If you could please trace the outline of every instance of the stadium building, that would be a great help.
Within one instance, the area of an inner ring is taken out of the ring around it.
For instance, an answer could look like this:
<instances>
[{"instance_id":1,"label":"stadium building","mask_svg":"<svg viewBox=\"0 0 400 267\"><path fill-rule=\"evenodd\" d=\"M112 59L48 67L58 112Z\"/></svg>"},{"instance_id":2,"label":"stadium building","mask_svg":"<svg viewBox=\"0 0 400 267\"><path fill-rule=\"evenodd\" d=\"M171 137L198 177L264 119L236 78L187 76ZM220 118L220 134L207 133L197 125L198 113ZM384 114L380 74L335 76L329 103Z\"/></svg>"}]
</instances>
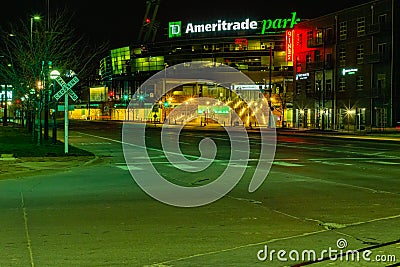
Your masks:
<instances>
[{"instance_id":1,"label":"stadium building","mask_svg":"<svg viewBox=\"0 0 400 267\"><path fill-rule=\"evenodd\" d=\"M227 20L223 16L207 21L174 20L165 25L159 25L145 16L142 28L136 44L111 50L109 55L100 61L102 87L90 89L89 115L92 119L103 118L126 120L153 120L145 116L151 108L161 122L169 110L191 99L203 96L217 98L234 109L233 98L246 94L255 96L262 94L268 99L277 127L289 127L314 129L360 131L395 127L400 122L399 91L399 73L398 48L399 5L395 0L377 0L316 18L304 20L296 11L289 11L285 17L242 18ZM177 64L200 61L227 65L245 74L252 80L252 84L236 84L228 88L222 88L211 81L203 84L193 83L178 86L172 95L161 98L158 107L141 105L141 100L159 96L155 88L144 89L141 93L137 91L144 82L155 74ZM155 39L157 28L159 33L160 38Z\"/></svg>"}]
</instances>

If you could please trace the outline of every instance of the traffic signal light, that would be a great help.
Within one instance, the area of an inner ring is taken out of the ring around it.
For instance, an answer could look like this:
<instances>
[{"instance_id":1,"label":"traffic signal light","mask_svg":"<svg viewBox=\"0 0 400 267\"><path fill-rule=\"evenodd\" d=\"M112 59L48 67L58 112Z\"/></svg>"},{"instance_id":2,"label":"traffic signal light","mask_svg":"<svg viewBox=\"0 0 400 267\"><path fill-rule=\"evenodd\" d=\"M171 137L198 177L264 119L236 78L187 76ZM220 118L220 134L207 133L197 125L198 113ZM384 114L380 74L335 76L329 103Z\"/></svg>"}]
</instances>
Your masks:
<instances>
[{"instance_id":1,"label":"traffic signal light","mask_svg":"<svg viewBox=\"0 0 400 267\"><path fill-rule=\"evenodd\" d=\"M149 24L151 22L150 18L146 18L145 20L145 24Z\"/></svg>"},{"instance_id":2,"label":"traffic signal light","mask_svg":"<svg viewBox=\"0 0 400 267\"><path fill-rule=\"evenodd\" d=\"M123 98L123 100L126 100L124 101L128 100L129 96L128 98L128 95L124 95Z\"/></svg>"},{"instance_id":3,"label":"traffic signal light","mask_svg":"<svg viewBox=\"0 0 400 267\"><path fill-rule=\"evenodd\" d=\"M164 107L169 107L169 102L167 101L164 102Z\"/></svg>"}]
</instances>

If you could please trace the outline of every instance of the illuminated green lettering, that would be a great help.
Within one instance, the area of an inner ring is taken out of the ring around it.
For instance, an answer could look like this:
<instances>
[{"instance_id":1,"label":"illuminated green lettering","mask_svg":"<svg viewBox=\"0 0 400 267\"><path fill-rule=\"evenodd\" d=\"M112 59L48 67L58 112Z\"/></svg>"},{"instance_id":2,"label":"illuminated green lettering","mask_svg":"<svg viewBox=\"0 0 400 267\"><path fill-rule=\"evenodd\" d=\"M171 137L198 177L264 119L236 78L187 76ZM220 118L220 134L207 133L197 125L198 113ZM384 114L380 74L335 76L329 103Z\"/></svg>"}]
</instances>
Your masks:
<instances>
[{"instance_id":1,"label":"illuminated green lettering","mask_svg":"<svg viewBox=\"0 0 400 267\"><path fill-rule=\"evenodd\" d=\"M293 28L295 24L296 24L301 20L298 18L296 18L296 12L293 12L291 13L292 15L291 21L290 28Z\"/></svg>"},{"instance_id":2,"label":"illuminated green lettering","mask_svg":"<svg viewBox=\"0 0 400 267\"><path fill-rule=\"evenodd\" d=\"M279 29L282 28L281 23L282 19L275 19L273 23L273 26L271 26L275 29Z\"/></svg>"},{"instance_id":3,"label":"illuminated green lettering","mask_svg":"<svg viewBox=\"0 0 400 267\"><path fill-rule=\"evenodd\" d=\"M301 20L295 16L297 16L297 12L293 12L291 13L292 17L287 19L282 19L278 18L274 20L269 19L263 20L263 22L261 30L261 34L265 34L267 30L272 29L278 29L293 28L295 24L296 24ZM290 21L290 26L289 24Z\"/></svg>"}]
</instances>

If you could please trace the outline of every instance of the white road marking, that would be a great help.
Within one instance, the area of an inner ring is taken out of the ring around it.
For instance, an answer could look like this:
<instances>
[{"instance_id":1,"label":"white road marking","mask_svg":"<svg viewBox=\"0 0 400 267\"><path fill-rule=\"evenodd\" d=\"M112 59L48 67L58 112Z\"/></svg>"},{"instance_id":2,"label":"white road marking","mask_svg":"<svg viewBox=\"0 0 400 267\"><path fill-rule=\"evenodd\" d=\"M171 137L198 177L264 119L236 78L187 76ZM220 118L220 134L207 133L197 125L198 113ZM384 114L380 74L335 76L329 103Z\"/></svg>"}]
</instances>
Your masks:
<instances>
[{"instance_id":1,"label":"white road marking","mask_svg":"<svg viewBox=\"0 0 400 267\"><path fill-rule=\"evenodd\" d=\"M389 165L399 165L400 163L396 162L383 161L369 160L371 161L367 161L365 162L378 164Z\"/></svg>"},{"instance_id":2,"label":"white road marking","mask_svg":"<svg viewBox=\"0 0 400 267\"><path fill-rule=\"evenodd\" d=\"M80 143L76 143L79 145L85 146L86 145L110 145L113 143L107 142L84 142Z\"/></svg>"},{"instance_id":3,"label":"white road marking","mask_svg":"<svg viewBox=\"0 0 400 267\"><path fill-rule=\"evenodd\" d=\"M180 144L189 145L194 145L191 143L179 141Z\"/></svg>"},{"instance_id":4,"label":"white road marking","mask_svg":"<svg viewBox=\"0 0 400 267\"><path fill-rule=\"evenodd\" d=\"M230 163L226 163L222 165L229 165L230 167L243 168L249 168L254 166L250 166L242 164L238 164L232 163L234 164Z\"/></svg>"},{"instance_id":5,"label":"white road marking","mask_svg":"<svg viewBox=\"0 0 400 267\"><path fill-rule=\"evenodd\" d=\"M305 165L293 163L281 161L274 161L273 164L276 165L284 166L293 167L300 167Z\"/></svg>"},{"instance_id":6,"label":"white road marking","mask_svg":"<svg viewBox=\"0 0 400 267\"><path fill-rule=\"evenodd\" d=\"M142 168L134 166L121 165L117 165L116 167L123 170L143 170Z\"/></svg>"},{"instance_id":7,"label":"white road marking","mask_svg":"<svg viewBox=\"0 0 400 267\"><path fill-rule=\"evenodd\" d=\"M339 162L329 161L314 161L315 163L319 163L329 165L337 166L337 165L341 166L345 165L343 166L351 166L354 164L348 163Z\"/></svg>"},{"instance_id":8,"label":"white road marking","mask_svg":"<svg viewBox=\"0 0 400 267\"><path fill-rule=\"evenodd\" d=\"M369 157L340 157L338 158L319 158L309 159L307 160L314 161L318 161L335 160L346 160L344 161L353 160L358 160L362 161L371 160L371 158ZM375 160L386 160L391 159L396 160L400 160L400 157L392 156L386 156L382 158L372 158Z\"/></svg>"}]
</instances>

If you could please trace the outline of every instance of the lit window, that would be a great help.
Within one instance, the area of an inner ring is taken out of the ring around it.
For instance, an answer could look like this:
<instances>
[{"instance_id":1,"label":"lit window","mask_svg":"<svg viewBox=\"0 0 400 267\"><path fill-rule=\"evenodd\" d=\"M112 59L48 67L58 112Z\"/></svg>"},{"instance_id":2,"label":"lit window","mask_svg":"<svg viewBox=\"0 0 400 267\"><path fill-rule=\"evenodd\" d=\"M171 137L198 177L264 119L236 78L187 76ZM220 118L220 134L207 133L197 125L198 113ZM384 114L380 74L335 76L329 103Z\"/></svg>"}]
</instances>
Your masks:
<instances>
[{"instance_id":1,"label":"lit window","mask_svg":"<svg viewBox=\"0 0 400 267\"><path fill-rule=\"evenodd\" d=\"M340 47L339 50L339 62L340 66L344 66L346 62L346 51L344 47Z\"/></svg>"},{"instance_id":2,"label":"lit window","mask_svg":"<svg viewBox=\"0 0 400 267\"><path fill-rule=\"evenodd\" d=\"M339 91L345 91L346 86L346 82L344 77L341 77L339 81Z\"/></svg>"},{"instance_id":3,"label":"lit window","mask_svg":"<svg viewBox=\"0 0 400 267\"><path fill-rule=\"evenodd\" d=\"M363 64L364 60L364 45L358 45L357 47L356 54L357 60L357 64Z\"/></svg>"},{"instance_id":4,"label":"lit window","mask_svg":"<svg viewBox=\"0 0 400 267\"><path fill-rule=\"evenodd\" d=\"M340 40L346 40L347 38L347 23L345 20L344 22L340 22L339 28L339 32Z\"/></svg>"},{"instance_id":5,"label":"lit window","mask_svg":"<svg viewBox=\"0 0 400 267\"><path fill-rule=\"evenodd\" d=\"M365 17L359 17L357 20L357 36L361 36L365 35Z\"/></svg>"},{"instance_id":6,"label":"lit window","mask_svg":"<svg viewBox=\"0 0 400 267\"><path fill-rule=\"evenodd\" d=\"M325 82L325 95L326 99L332 99L332 81L331 79L327 79Z\"/></svg>"},{"instance_id":7,"label":"lit window","mask_svg":"<svg viewBox=\"0 0 400 267\"><path fill-rule=\"evenodd\" d=\"M312 55L308 54L306 56L306 63L311 63L311 56Z\"/></svg>"},{"instance_id":8,"label":"lit window","mask_svg":"<svg viewBox=\"0 0 400 267\"><path fill-rule=\"evenodd\" d=\"M307 41L314 39L313 38L313 31L308 31L307 34Z\"/></svg>"},{"instance_id":9,"label":"lit window","mask_svg":"<svg viewBox=\"0 0 400 267\"><path fill-rule=\"evenodd\" d=\"M307 80L306 83L306 94L308 94L312 93L311 89L312 87L311 81Z\"/></svg>"},{"instance_id":10,"label":"lit window","mask_svg":"<svg viewBox=\"0 0 400 267\"><path fill-rule=\"evenodd\" d=\"M364 77L362 76L357 76L356 79L356 86L357 90L363 90L364 86Z\"/></svg>"}]
</instances>

